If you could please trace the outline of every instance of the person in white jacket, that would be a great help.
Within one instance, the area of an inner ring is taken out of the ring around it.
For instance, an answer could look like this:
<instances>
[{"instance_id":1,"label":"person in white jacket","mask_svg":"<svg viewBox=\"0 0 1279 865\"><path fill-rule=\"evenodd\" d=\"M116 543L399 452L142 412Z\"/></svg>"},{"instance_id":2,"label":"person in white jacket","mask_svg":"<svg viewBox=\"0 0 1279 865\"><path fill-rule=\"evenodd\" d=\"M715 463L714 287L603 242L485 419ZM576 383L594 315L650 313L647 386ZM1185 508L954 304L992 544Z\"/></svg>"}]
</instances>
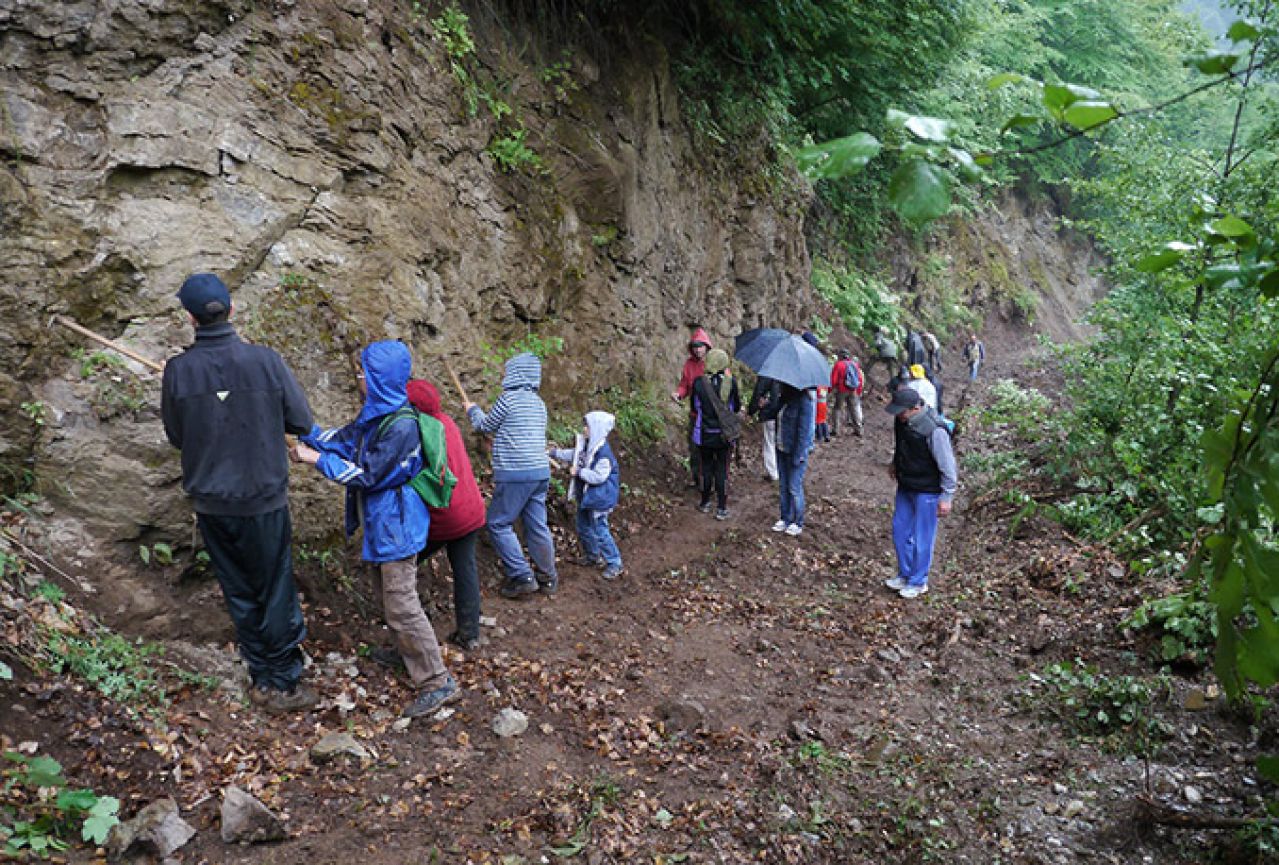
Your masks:
<instances>
[{"instance_id":1,"label":"person in white jacket","mask_svg":"<svg viewBox=\"0 0 1279 865\"><path fill-rule=\"evenodd\" d=\"M927 377L925 368L920 364L914 364L909 367L911 380L905 384L906 388L913 390L919 394L925 405L937 412L937 389Z\"/></svg>"}]
</instances>

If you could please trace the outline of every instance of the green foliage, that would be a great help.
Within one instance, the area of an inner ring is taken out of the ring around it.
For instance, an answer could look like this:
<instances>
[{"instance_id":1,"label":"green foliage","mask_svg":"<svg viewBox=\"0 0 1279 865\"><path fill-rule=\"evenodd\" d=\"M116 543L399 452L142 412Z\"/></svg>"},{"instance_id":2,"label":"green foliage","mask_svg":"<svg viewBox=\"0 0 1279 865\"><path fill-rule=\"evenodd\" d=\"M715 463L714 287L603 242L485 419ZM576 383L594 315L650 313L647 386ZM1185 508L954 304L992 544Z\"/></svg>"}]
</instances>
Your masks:
<instances>
[{"instance_id":1,"label":"green foliage","mask_svg":"<svg viewBox=\"0 0 1279 865\"><path fill-rule=\"evenodd\" d=\"M72 351L72 358L79 363L78 371L81 378L92 383L94 390L92 404L99 419L105 420L124 412L136 412L148 405L148 397L145 383L129 371L123 359L113 352L103 351L86 352L78 348Z\"/></svg>"},{"instance_id":2,"label":"green foliage","mask_svg":"<svg viewBox=\"0 0 1279 865\"><path fill-rule=\"evenodd\" d=\"M20 411L37 427L43 427L47 420L47 406L41 401L28 401L20 404Z\"/></svg>"},{"instance_id":3,"label":"green foliage","mask_svg":"<svg viewBox=\"0 0 1279 865\"><path fill-rule=\"evenodd\" d=\"M1001 379L990 385L990 402L981 410L980 423L996 428L1007 428L1023 439L1031 439L1042 428L1051 404L1048 398L1036 389L1022 387L1010 379Z\"/></svg>"},{"instance_id":4,"label":"green foliage","mask_svg":"<svg viewBox=\"0 0 1279 865\"><path fill-rule=\"evenodd\" d=\"M3 757L14 766L0 771L6 794L22 793L24 803L12 811L12 822L0 824L0 834L5 840L4 853L16 857L28 852L44 859L68 849L77 829L79 839L96 847L104 844L111 829L118 824L119 801L113 797L98 795L89 789L69 789L60 764L48 756L31 757L7 750ZM27 819L17 819L20 814Z\"/></svg>"},{"instance_id":5,"label":"green foliage","mask_svg":"<svg viewBox=\"0 0 1279 865\"><path fill-rule=\"evenodd\" d=\"M874 276L862 273L852 268L839 266L817 258L813 264L811 280L814 290L834 306L846 328L851 332L859 334L868 341L879 327L895 330L900 314L897 297L890 292L885 282Z\"/></svg>"},{"instance_id":6,"label":"green foliage","mask_svg":"<svg viewBox=\"0 0 1279 865\"><path fill-rule=\"evenodd\" d=\"M158 542L150 546L140 545L138 549L139 556L144 564L150 564L153 560L160 565L171 565L174 561L173 550L169 544L162 542Z\"/></svg>"},{"instance_id":7,"label":"green foliage","mask_svg":"<svg viewBox=\"0 0 1279 865\"><path fill-rule=\"evenodd\" d=\"M604 395L610 411L615 415L617 432L630 444L642 446L656 443L664 439L666 431L666 419L662 412L664 403L656 386L648 385L637 390L625 391L617 387L609 388Z\"/></svg>"},{"instance_id":8,"label":"green foliage","mask_svg":"<svg viewBox=\"0 0 1279 865\"><path fill-rule=\"evenodd\" d=\"M50 669L57 673L67 672L83 680L108 699L125 704L150 707L162 705L166 699L165 688L157 677L153 657L164 652L161 646L130 641L121 635L103 631L79 635L50 630L46 634L42 654Z\"/></svg>"},{"instance_id":9,"label":"green foliage","mask_svg":"<svg viewBox=\"0 0 1279 865\"><path fill-rule=\"evenodd\" d=\"M1130 676L1110 676L1076 658L1073 663L1063 662L1049 666L1041 676L1031 678L1044 686L1059 705L1061 713L1080 735L1109 739L1115 744L1130 744L1143 753L1167 737L1169 730L1165 724L1149 716L1148 709L1156 688L1167 688L1166 679L1155 678L1155 689L1147 681Z\"/></svg>"},{"instance_id":10,"label":"green foliage","mask_svg":"<svg viewBox=\"0 0 1279 865\"><path fill-rule=\"evenodd\" d=\"M493 158L501 171L508 173L519 171L530 173L543 171L543 164L540 156L526 145L527 130L523 127L519 126L493 138L485 149Z\"/></svg>"},{"instance_id":11,"label":"green foliage","mask_svg":"<svg viewBox=\"0 0 1279 865\"><path fill-rule=\"evenodd\" d=\"M35 596L55 605L61 603L65 596L65 591L56 584L46 580L42 580L37 586L34 591Z\"/></svg>"},{"instance_id":12,"label":"green foliage","mask_svg":"<svg viewBox=\"0 0 1279 865\"><path fill-rule=\"evenodd\" d=\"M1160 635L1159 654L1161 661L1170 662L1186 660L1197 665L1206 664L1216 643L1218 633L1215 606L1205 598L1202 590L1197 587L1190 591L1144 602L1125 622L1125 626L1133 629L1152 628Z\"/></svg>"}]
</instances>

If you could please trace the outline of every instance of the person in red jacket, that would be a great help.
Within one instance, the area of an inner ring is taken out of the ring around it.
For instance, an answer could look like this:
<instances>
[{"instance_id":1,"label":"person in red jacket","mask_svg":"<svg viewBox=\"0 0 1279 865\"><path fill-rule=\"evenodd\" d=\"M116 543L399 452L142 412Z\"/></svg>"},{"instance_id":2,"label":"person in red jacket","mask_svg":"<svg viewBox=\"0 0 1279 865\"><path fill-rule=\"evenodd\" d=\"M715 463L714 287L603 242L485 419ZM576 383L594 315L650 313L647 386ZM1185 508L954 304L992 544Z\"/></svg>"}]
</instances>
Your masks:
<instances>
[{"instance_id":1,"label":"person in red jacket","mask_svg":"<svg viewBox=\"0 0 1279 865\"><path fill-rule=\"evenodd\" d=\"M845 414L852 425L854 434L860 437L863 433L863 421L862 398L864 387L864 376L857 358L851 356L845 348L837 351L838 360L832 368L831 381L831 389L834 395L831 422L831 435L838 435L841 414ZM857 386L849 387L850 379L855 380ZM853 375L849 376L849 367L852 367Z\"/></svg>"},{"instance_id":2,"label":"person in red jacket","mask_svg":"<svg viewBox=\"0 0 1279 865\"><path fill-rule=\"evenodd\" d=\"M672 399L678 402L691 397L694 382L705 373L705 359L712 346L709 336L702 327L696 325L688 343L688 357L685 361L678 386L671 394ZM700 458L700 449L693 441L693 431L696 418L691 399L686 439L689 445L689 456L692 486L700 489L702 476Z\"/></svg>"},{"instance_id":3,"label":"person in red jacket","mask_svg":"<svg viewBox=\"0 0 1279 865\"><path fill-rule=\"evenodd\" d=\"M480 646L481 597L475 554L479 531L486 523L485 504L475 478L461 432L454 421L442 411L438 390L430 382L412 379L407 386L408 399L417 409L441 422L444 428L448 468L457 479L448 507L441 508L429 507L430 523L427 545L419 556L420 563L442 548L446 550L453 576L456 629L447 640L469 652Z\"/></svg>"}]
</instances>

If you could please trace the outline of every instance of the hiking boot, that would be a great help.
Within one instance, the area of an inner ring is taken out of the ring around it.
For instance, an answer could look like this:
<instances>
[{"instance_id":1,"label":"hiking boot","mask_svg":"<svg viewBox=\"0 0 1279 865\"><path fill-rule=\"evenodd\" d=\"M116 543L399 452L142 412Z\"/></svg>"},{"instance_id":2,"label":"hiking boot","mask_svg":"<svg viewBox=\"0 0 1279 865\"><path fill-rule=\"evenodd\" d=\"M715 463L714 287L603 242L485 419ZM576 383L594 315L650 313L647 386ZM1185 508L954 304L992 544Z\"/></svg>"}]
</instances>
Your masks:
<instances>
[{"instance_id":1,"label":"hiking boot","mask_svg":"<svg viewBox=\"0 0 1279 865\"><path fill-rule=\"evenodd\" d=\"M718 508L715 513L715 519L721 521L729 519L730 515L728 509L724 508Z\"/></svg>"},{"instance_id":2,"label":"hiking boot","mask_svg":"<svg viewBox=\"0 0 1279 865\"><path fill-rule=\"evenodd\" d=\"M465 652L471 652L476 651L485 643L479 635L465 635L458 631L454 631L447 637L447 641L461 649Z\"/></svg>"},{"instance_id":3,"label":"hiking boot","mask_svg":"<svg viewBox=\"0 0 1279 865\"><path fill-rule=\"evenodd\" d=\"M785 527L784 533L789 536L796 537L800 535L803 531L803 527L795 523L792 523Z\"/></svg>"},{"instance_id":4,"label":"hiking boot","mask_svg":"<svg viewBox=\"0 0 1279 865\"><path fill-rule=\"evenodd\" d=\"M377 647L369 650L368 657L374 662L386 668L400 670L405 670L406 666L402 655L398 649L386 647Z\"/></svg>"},{"instance_id":5,"label":"hiking boot","mask_svg":"<svg viewBox=\"0 0 1279 865\"><path fill-rule=\"evenodd\" d=\"M275 715L296 711L303 711L313 707L319 702L319 696L313 687L299 683L292 689L287 691L275 689L261 689L265 692L259 705L265 712Z\"/></svg>"},{"instance_id":6,"label":"hiking boot","mask_svg":"<svg viewBox=\"0 0 1279 865\"><path fill-rule=\"evenodd\" d=\"M615 580L623 574L623 567L620 563L616 565L608 565L603 571L601 575L602 579L611 581Z\"/></svg>"},{"instance_id":7,"label":"hiking boot","mask_svg":"<svg viewBox=\"0 0 1279 865\"><path fill-rule=\"evenodd\" d=\"M711 513L712 509L712 506L710 502L702 502L697 506L697 510L702 513Z\"/></svg>"},{"instance_id":8,"label":"hiking boot","mask_svg":"<svg viewBox=\"0 0 1279 865\"><path fill-rule=\"evenodd\" d=\"M907 585L898 592L901 598L908 599L914 599L928 592L928 588L927 584L917 586Z\"/></svg>"},{"instance_id":9,"label":"hiking boot","mask_svg":"<svg viewBox=\"0 0 1279 865\"><path fill-rule=\"evenodd\" d=\"M499 588L499 594L508 599L517 599L523 596L533 594L537 592L539 587L537 581L533 579L523 580L506 579Z\"/></svg>"},{"instance_id":10,"label":"hiking boot","mask_svg":"<svg viewBox=\"0 0 1279 865\"><path fill-rule=\"evenodd\" d=\"M539 573L535 576L538 589L549 597L554 597L558 590L558 575L546 575Z\"/></svg>"},{"instance_id":11,"label":"hiking boot","mask_svg":"<svg viewBox=\"0 0 1279 865\"><path fill-rule=\"evenodd\" d=\"M885 581L884 585L889 589L896 592L899 592L907 586L906 580L899 576L895 576Z\"/></svg>"},{"instance_id":12,"label":"hiking boot","mask_svg":"<svg viewBox=\"0 0 1279 865\"><path fill-rule=\"evenodd\" d=\"M445 705L458 699L461 695L459 685L450 674L443 684L437 688L421 692L402 712L402 717L415 718L430 714Z\"/></svg>"}]
</instances>

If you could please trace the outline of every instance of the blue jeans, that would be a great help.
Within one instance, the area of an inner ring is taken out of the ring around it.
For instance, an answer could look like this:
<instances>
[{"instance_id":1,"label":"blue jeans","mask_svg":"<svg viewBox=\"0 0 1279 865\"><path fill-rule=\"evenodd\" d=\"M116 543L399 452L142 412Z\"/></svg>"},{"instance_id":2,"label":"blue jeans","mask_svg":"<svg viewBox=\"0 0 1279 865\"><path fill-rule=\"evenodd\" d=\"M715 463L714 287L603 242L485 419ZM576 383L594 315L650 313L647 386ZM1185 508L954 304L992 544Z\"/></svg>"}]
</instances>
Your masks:
<instances>
[{"instance_id":1,"label":"blue jeans","mask_svg":"<svg viewBox=\"0 0 1279 865\"><path fill-rule=\"evenodd\" d=\"M778 451L777 458L779 477L780 507L780 519L788 524L804 525L805 504L804 487L804 479L808 465L807 458L797 465L793 463L790 454Z\"/></svg>"},{"instance_id":2,"label":"blue jeans","mask_svg":"<svg viewBox=\"0 0 1279 865\"><path fill-rule=\"evenodd\" d=\"M534 567L548 577L557 576L554 543L547 524L546 498L549 480L496 482L487 513L487 524L491 541L500 560L507 579L516 582L528 582L534 580ZM522 519L525 539L533 567L525 559L519 538L513 528L516 518Z\"/></svg>"},{"instance_id":3,"label":"blue jeans","mask_svg":"<svg viewBox=\"0 0 1279 865\"><path fill-rule=\"evenodd\" d=\"M602 559L607 565L620 568L622 564L621 554L611 534L608 512L589 510L579 507L576 516L576 526L583 555L591 559Z\"/></svg>"},{"instance_id":4,"label":"blue jeans","mask_svg":"<svg viewBox=\"0 0 1279 865\"><path fill-rule=\"evenodd\" d=\"M981 365L981 361L971 361L969 365L969 382L977 380L979 370Z\"/></svg>"},{"instance_id":5,"label":"blue jeans","mask_svg":"<svg viewBox=\"0 0 1279 865\"><path fill-rule=\"evenodd\" d=\"M899 489L896 494L892 526L893 539L898 561L898 576L907 584L913 586L926 586L932 561L937 528L939 493L910 492Z\"/></svg>"}]
</instances>

